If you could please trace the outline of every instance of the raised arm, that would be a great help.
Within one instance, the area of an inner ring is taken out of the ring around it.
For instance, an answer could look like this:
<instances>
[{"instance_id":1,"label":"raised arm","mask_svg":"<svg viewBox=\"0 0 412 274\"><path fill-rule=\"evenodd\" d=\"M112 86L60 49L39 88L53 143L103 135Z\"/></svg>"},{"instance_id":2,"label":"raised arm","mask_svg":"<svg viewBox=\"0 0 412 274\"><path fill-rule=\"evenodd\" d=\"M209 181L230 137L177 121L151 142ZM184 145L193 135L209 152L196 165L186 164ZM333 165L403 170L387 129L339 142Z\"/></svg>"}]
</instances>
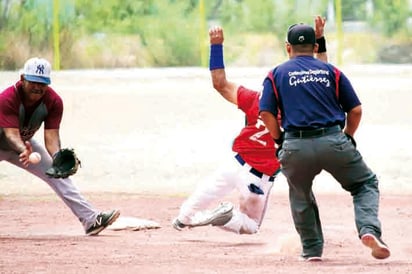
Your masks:
<instances>
[{"instance_id":1,"label":"raised arm","mask_svg":"<svg viewBox=\"0 0 412 274\"><path fill-rule=\"evenodd\" d=\"M211 74L213 86L226 100L232 103L237 105L237 90L239 86L235 83L231 82L227 80L224 67L223 52L223 43L224 39L223 30L221 27L214 27L209 30L210 46L210 62L209 66Z\"/></svg>"},{"instance_id":2,"label":"raised arm","mask_svg":"<svg viewBox=\"0 0 412 274\"><path fill-rule=\"evenodd\" d=\"M316 42L317 42L319 46L318 49L318 53L316 54L316 58L324 62L328 62L328 58L326 48L326 41L324 35L324 30L326 22L326 19L320 16L316 16L314 21L315 27Z\"/></svg>"}]
</instances>

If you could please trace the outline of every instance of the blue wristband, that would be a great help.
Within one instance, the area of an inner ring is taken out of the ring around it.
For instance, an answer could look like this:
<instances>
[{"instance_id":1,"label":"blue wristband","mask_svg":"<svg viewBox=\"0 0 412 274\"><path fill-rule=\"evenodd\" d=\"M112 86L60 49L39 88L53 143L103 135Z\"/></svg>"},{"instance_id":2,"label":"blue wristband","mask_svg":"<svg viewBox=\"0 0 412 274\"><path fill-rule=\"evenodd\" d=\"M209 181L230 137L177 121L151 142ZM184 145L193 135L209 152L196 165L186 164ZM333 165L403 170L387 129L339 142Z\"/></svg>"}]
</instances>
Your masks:
<instances>
[{"instance_id":1,"label":"blue wristband","mask_svg":"<svg viewBox=\"0 0 412 274\"><path fill-rule=\"evenodd\" d=\"M210 50L210 58L209 69L212 70L218 69L222 69L224 68L223 53L223 45L221 44L212 44Z\"/></svg>"}]
</instances>

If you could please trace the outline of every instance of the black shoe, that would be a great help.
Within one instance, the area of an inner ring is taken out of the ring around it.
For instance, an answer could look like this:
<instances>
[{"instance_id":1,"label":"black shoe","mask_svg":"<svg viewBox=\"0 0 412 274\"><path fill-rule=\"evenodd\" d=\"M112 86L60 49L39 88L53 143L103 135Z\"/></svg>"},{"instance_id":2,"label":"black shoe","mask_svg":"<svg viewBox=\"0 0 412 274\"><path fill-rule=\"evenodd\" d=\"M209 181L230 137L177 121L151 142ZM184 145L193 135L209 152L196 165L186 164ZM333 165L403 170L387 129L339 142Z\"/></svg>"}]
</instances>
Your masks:
<instances>
[{"instance_id":1,"label":"black shoe","mask_svg":"<svg viewBox=\"0 0 412 274\"><path fill-rule=\"evenodd\" d=\"M390 251L386 244L378 237L370 233L367 233L363 235L362 234L361 239L362 243L366 246L372 249L372 256L377 259L385 259L389 257L390 255Z\"/></svg>"},{"instance_id":2,"label":"black shoe","mask_svg":"<svg viewBox=\"0 0 412 274\"><path fill-rule=\"evenodd\" d=\"M98 234L108 226L112 224L119 216L121 211L117 210L113 210L110 212L102 212L98 214L95 221L93 225L86 230L86 235L90 236L94 236Z\"/></svg>"},{"instance_id":3,"label":"black shoe","mask_svg":"<svg viewBox=\"0 0 412 274\"><path fill-rule=\"evenodd\" d=\"M177 219L179 218L177 218L173 220L172 225L176 230L180 231L188 225L186 225L184 224Z\"/></svg>"}]
</instances>

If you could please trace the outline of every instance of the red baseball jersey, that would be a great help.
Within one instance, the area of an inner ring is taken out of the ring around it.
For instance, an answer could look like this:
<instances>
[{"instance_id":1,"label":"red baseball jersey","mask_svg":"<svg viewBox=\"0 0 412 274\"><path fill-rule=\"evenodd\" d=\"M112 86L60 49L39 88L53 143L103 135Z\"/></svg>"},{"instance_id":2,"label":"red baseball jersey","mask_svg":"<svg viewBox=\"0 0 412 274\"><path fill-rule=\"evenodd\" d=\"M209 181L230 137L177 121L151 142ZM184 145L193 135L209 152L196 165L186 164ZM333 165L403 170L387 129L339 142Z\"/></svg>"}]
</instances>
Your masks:
<instances>
[{"instance_id":1,"label":"red baseball jersey","mask_svg":"<svg viewBox=\"0 0 412 274\"><path fill-rule=\"evenodd\" d=\"M63 111L63 103L61 98L52 88L48 87L45 94L38 104L30 107L23 105L22 98L22 83L19 81L14 85L7 88L0 95L0 128L19 128L21 137L23 141L30 140L44 121L44 129L59 129ZM0 139L0 142L6 141Z\"/></svg>"},{"instance_id":2,"label":"red baseball jersey","mask_svg":"<svg viewBox=\"0 0 412 274\"><path fill-rule=\"evenodd\" d=\"M238 108L244 112L246 116L246 124L239 134L234 140L232 150L240 155L250 166L263 173L270 176L274 175L280 167L280 164L275 155L276 150L274 141L259 116L259 99L260 93L240 86L237 92L237 96Z\"/></svg>"}]
</instances>

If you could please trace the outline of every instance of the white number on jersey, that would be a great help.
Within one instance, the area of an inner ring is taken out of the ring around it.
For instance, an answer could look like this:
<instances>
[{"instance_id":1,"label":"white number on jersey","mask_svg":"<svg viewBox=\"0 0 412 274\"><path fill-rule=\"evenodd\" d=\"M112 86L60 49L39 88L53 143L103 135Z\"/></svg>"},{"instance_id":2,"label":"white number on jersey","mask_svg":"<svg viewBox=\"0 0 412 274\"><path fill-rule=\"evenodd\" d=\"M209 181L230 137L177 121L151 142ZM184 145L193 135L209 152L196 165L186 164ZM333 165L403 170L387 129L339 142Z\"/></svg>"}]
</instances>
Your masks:
<instances>
[{"instance_id":1,"label":"white number on jersey","mask_svg":"<svg viewBox=\"0 0 412 274\"><path fill-rule=\"evenodd\" d=\"M265 134L269 133L268 129L265 126L262 120L258 119L256 125L255 123L256 128L260 129L262 130L260 130L248 138L251 140L259 143L266 147L267 143L267 142L259 139Z\"/></svg>"}]
</instances>

